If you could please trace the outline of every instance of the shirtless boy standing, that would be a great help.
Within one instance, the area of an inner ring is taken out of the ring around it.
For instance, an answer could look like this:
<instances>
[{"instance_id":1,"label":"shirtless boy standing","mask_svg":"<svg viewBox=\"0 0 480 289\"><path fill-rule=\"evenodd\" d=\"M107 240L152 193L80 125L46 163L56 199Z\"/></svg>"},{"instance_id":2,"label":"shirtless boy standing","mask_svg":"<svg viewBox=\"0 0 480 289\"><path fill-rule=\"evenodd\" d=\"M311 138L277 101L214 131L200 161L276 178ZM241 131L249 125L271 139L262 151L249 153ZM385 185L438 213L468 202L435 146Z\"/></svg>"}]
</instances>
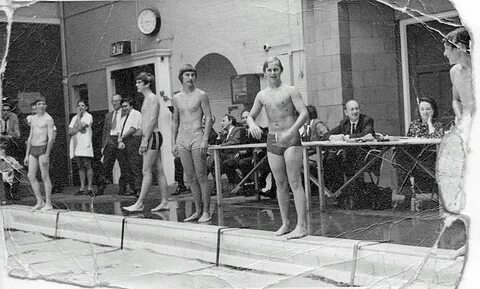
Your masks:
<instances>
[{"instance_id":1,"label":"shirtless boy standing","mask_svg":"<svg viewBox=\"0 0 480 289\"><path fill-rule=\"evenodd\" d=\"M46 111L46 101L44 98L40 98L35 101L37 112L31 119L30 127L31 125L30 134L27 143L26 155L23 163L28 167L28 177L35 195L37 202L32 211L40 209L44 211L53 209L51 199L52 186L49 174L49 164L50 154L54 141L54 123L53 119ZM36 177L39 166L44 184L46 197L46 201L44 201L41 195L40 186Z\"/></svg>"},{"instance_id":2,"label":"shirtless boy standing","mask_svg":"<svg viewBox=\"0 0 480 289\"><path fill-rule=\"evenodd\" d=\"M297 216L297 224L294 230L286 235L287 239L301 238L307 235L306 220L306 200L301 178L302 162L302 153L299 129L305 122L308 116L307 110L300 93L296 88L283 84L281 78L283 67L278 57L271 57L264 62L263 71L270 85L258 93L247 120L250 132L255 138L260 139L263 130L253 121L260 112L263 106L265 106L268 122L267 150L268 160L277 185L277 196L283 225L274 233L278 236L286 234L289 229L290 221L288 217L289 199L289 186L293 192Z\"/></svg>"},{"instance_id":3,"label":"shirtless boy standing","mask_svg":"<svg viewBox=\"0 0 480 289\"><path fill-rule=\"evenodd\" d=\"M468 31L462 27L451 32L446 35L444 41L444 56L448 58L449 64L453 66L450 70L450 76L452 83L452 87L453 99L452 104L456 119L457 124L465 117L471 117L475 110L475 99L473 93L472 68L470 50L470 37Z\"/></svg>"},{"instance_id":4,"label":"shirtless boy standing","mask_svg":"<svg viewBox=\"0 0 480 289\"><path fill-rule=\"evenodd\" d=\"M460 27L449 33L445 37L443 41L444 45L444 55L452 66L450 70L450 77L452 84L452 105L455 115L455 127L443 139L438 152L436 174L442 200L442 204L447 211L454 214L459 218L463 220L469 232L470 222L460 215L465 208L466 204L466 197L464 185L464 181L467 165L468 142L472 120L476 108L475 97L473 91L472 66L471 60L470 47L471 38L469 33L466 28ZM466 244L456 251L455 256L456 257L466 254ZM474 208L475 204L469 203L470 209Z\"/></svg>"},{"instance_id":5,"label":"shirtless boy standing","mask_svg":"<svg viewBox=\"0 0 480 289\"><path fill-rule=\"evenodd\" d=\"M141 189L139 198L133 205L122 208L128 211L144 211L144 201L152 183L152 167L156 163L157 171L157 179L160 187L161 195L161 203L150 211L154 212L168 209L168 198L167 183L162 164L161 153L161 147L163 139L158 127L158 122L160 107L159 98L151 91L151 86L154 86L154 77L151 73L141 72L136 78L136 83L137 91L142 93L145 98L141 109L142 117L142 122L141 126L142 134L142 138L139 150L139 153L143 155L143 161L142 172L143 176Z\"/></svg>"},{"instance_id":6,"label":"shirtless boy standing","mask_svg":"<svg viewBox=\"0 0 480 289\"><path fill-rule=\"evenodd\" d=\"M203 91L195 87L195 82L197 75L195 68L188 64L180 69L178 77L183 87L182 91L176 94L173 98L173 105L174 109L173 114L172 141L172 153L175 157L179 156L186 175L187 182L190 186L195 202L195 213L184 220L185 222L196 220L200 223L208 222L211 218L209 213L210 199L210 192L207 185L207 178L208 172L206 162L206 157L208 146L208 138L212 125L211 111L207 94ZM205 128L202 127L202 117L205 116Z\"/></svg>"}]
</instances>

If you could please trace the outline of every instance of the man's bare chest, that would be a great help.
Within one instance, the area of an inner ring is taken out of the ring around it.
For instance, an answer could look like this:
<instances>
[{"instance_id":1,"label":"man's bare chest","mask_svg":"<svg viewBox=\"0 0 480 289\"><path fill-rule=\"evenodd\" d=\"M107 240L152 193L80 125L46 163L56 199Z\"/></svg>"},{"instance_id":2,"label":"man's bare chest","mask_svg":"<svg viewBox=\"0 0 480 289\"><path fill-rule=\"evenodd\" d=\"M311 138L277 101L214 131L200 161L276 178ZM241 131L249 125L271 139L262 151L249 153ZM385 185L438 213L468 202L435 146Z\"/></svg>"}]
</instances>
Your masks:
<instances>
[{"instance_id":1,"label":"man's bare chest","mask_svg":"<svg viewBox=\"0 0 480 289\"><path fill-rule=\"evenodd\" d=\"M178 100L177 105L180 113L194 113L200 110L201 106L200 101L198 97L180 97Z\"/></svg>"}]
</instances>

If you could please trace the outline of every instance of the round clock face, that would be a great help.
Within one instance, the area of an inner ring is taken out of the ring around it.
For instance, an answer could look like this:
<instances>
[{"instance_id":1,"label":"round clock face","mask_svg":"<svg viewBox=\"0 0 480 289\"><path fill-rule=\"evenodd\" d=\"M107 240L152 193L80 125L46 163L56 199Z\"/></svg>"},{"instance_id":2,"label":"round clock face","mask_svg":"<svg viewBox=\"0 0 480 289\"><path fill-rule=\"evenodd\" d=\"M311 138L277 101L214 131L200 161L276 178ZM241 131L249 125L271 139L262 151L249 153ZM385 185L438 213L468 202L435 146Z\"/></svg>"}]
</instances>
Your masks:
<instances>
[{"instance_id":1,"label":"round clock face","mask_svg":"<svg viewBox=\"0 0 480 289\"><path fill-rule=\"evenodd\" d=\"M158 31L160 27L160 18L159 14L155 11L151 9L145 9L140 12L140 13L138 17L138 27L140 31L144 34L148 35L151 34L158 32Z\"/></svg>"}]
</instances>

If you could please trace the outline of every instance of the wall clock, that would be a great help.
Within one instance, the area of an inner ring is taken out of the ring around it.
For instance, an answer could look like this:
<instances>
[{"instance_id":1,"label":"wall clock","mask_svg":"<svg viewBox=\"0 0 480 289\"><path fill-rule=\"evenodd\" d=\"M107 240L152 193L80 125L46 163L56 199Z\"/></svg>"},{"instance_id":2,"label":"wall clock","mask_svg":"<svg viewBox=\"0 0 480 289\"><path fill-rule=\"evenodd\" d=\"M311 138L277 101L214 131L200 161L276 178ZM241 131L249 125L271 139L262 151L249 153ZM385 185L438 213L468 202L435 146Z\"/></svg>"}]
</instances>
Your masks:
<instances>
[{"instance_id":1,"label":"wall clock","mask_svg":"<svg viewBox=\"0 0 480 289\"><path fill-rule=\"evenodd\" d=\"M158 33L160 29L161 24L161 20L159 12L157 10L150 8L148 8L143 10L139 13L137 22L139 30L144 34L147 35L152 35Z\"/></svg>"}]
</instances>

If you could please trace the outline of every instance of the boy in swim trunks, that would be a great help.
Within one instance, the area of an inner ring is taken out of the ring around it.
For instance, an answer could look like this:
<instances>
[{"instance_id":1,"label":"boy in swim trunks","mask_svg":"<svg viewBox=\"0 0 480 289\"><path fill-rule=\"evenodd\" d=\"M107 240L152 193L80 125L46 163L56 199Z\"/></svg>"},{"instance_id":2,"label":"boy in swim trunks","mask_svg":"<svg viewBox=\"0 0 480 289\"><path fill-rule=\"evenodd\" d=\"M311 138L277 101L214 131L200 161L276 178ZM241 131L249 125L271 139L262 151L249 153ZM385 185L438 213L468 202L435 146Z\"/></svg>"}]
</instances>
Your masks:
<instances>
[{"instance_id":1,"label":"boy in swim trunks","mask_svg":"<svg viewBox=\"0 0 480 289\"><path fill-rule=\"evenodd\" d=\"M49 158L54 140L54 123L53 119L46 111L46 102L44 98L40 98L35 101L37 109L37 113L31 119L30 127L31 125L30 134L27 143L26 155L23 163L28 167L28 177L35 195L37 202L32 211L39 209L44 211L53 209L51 199L52 186L49 174ZM44 201L41 195L40 186L36 177L39 166L45 187L46 201Z\"/></svg>"},{"instance_id":2,"label":"boy in swim trunks","mask_svg":"<svg viewBox=\"0 0 480 289\"><path fill-rule=\"evenodd\" d=\"M277 185L277 196L283 225L274 233L278 236L286 234L287 239L301 238L307 235L306 220L306 200L301 178L302 162L302 153L299 129L305 122L308 116L307 110L299 91L295 88L282 83L281 78L283 67L279 59L274 56L266 60L263 67L264 74L270 85L258 93L247 120L250 132L255 138L260 139L262 132L261 128L254 121L264 105L267 114L269 133L267 137L267 150L268 160ZM297 217L297 224L294 230L287 234L290 223L288 216L289 200L289 187L293 191Z\"/></svg>"},{"instance_id":3,"label":"boy in swim trunks","mask_svg":"<svg viewBox=\"0 0 480 289\"><path fill-rule=\"evenodd\" d=\"M172 102L174 108L173 115L172 138L172 153L175 157L180 156L181 162L186 174L187 182L190 186L195 202L195 213L183 221L191 221L196 220L200 223L208 222L211 218L209 211L210 203L210 192L207 185L207 179L208 171L206 161L209 134L212 127L212 122L211 111L207 94L203 91L195 87L195 82L197 75L195 68L188 64L180 69L178 77L183 86L183 90L175 95ZM204 129L202 126L202 117L205 117L205 122Z\"/></svg>"},{"instance_id":4,"label":"boy in swim trunks","mask_svg":"<svg viewBox=\"0 0 480 289\"><path fill-rule=\"evenodd\" d=\"M142 93L145 98L141 109L142 117L141 127L142 133L142 138L139 150L139 153L143 155L143 163L142 170L143 176L141 189L139 197L135 204L122 208L128 211L144 211L144 201L152 183L152 167L156 163L157 171L157 179L160 187L161 195L161 203L150 211L168 210L168 198L167 183L162 164L161 153L161 147L163 139L158 127L158 121L160 109L160 105L159 98L152 92L151 87L154 87L154 77L151 73L141 72L136 78L136 83L137 91Z\"/></svg>"}]
</instances>

